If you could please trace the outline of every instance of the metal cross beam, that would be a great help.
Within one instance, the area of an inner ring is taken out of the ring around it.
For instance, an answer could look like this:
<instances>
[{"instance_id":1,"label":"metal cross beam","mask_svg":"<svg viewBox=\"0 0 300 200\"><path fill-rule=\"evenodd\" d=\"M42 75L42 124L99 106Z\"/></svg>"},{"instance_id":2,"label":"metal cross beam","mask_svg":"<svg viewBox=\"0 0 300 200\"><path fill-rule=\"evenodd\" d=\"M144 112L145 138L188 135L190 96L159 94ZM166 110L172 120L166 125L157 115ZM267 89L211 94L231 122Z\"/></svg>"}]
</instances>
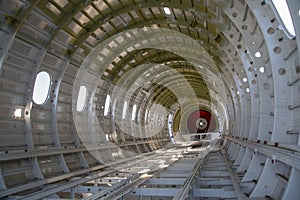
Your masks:
<instances>
[{"instance_id":1,"label":"metal cross beam","mask_svg":"<svg viewBox=\"0 0 300 200\"><path fill-rule=\"evenodd\" d=\"M132 191L132 192L128 193L132 196L144 196L163 197L172 197L176 195L180 190L181 189L171 188L137 188ZM236 192L234 191L227 191L223 189L193 189L194 198L195 197L203 197L222 198L237 198Z\"/></svg>"},{"instance_id":2,"label":"metal cross beam","mask_svg":"<svg viewBox=\"0 0 300 200\"><path fill-rule=\"evenodd\" d=\"M245 196L242 192L237 180L236 174L234 173L226 156L224 150L222 150L222 154L226 165L228 170L228 172L232 181L233 187L236 193L237 197L237 199L241 200L246 198L245 197Z\"/></svg>"}]
</instances>

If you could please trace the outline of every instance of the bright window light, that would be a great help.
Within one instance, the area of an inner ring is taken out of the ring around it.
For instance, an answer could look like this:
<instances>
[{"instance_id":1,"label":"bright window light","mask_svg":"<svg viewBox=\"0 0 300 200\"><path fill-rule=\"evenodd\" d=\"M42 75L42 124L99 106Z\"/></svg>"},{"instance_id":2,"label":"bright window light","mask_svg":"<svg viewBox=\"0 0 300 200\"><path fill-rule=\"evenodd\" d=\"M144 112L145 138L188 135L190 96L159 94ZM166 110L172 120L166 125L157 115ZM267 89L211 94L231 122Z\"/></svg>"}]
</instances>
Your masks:
<instances>
[{"instance_id":1,"label":"bright window light","mask_svg":"<svg viewBox=\"0 0 300 200\"><path fill-rule=\"evenodd\" d=\"M284 25L289 33L290 34L293 36L297 35L295 33L294 27L290 13L287 3L285 0L272 0L275 7Z\"/></svg>"},{"instance_id":2,"label":"bright window light","mask_svg":"<svg viewBox=\"0 0 300 200\"><path fill-rule=\"evenodd\" d=\"M145 114L145 119L147 122L148 116L148 109L146 109Z\"/></svg>"},{"instance_id":3,"label":"bright window light","mask_svg":"<svg viewBox=\"0 0 300 200\"><path fill-rule=\"evenodd\" d=\"M107 116L109 110L110 102L110 95L107 95L105 102L104 112L104 116Z\"/></svg>"},{"instance_id":4,"label":"bright window light","mask_svg":"<svg viewBox=\"0 0 300 200\"><path fill-rule=\"evenodd\" d=\"M260 58L261 56L261 54L258 50L255 54L255 57Z\"/></svg>"},{"instance_id":5,"label":"bright window light","mask_svg":"<svg viewBox=\"0 0 300 200\"><path fill-rule=\"evenodd\" d=\"M265 72L265 68L263 66L259 68L259 70L262 74L263 73Z\"/></svg>"},{"instance_id":6,"label":"bright window light","mask_svg":"<svg viewBox=\"0 0 300 200\"><path fill-rule=\"evenodd\" d=\"M150 116L151 114L150 109L147 114L147 118L146 121L149 122L150 120Z\"/></svg>"},{"instance_id":7,"label":"bright window light","mask_svg":"<svg viewBox=\"0 0 300 200\"><path fill-rule=\"evenodd\" d=\"M17 118L21 118L22 114L22 109L20 108L16 108L14 112L14 117Z\"/></svg>"},{"instance_id":8,"label":"bright window light","mask_svg":"<svg viewBox=\"0 0 300 200\"><path fill-rule=\"evenodd\" d=\"M49 73L45 72L46 71L42 71L37 74L36 79L34 85L33 94L32 98L35 104L41 105L45 103L48 97L49 92L50 88L51 79Z\"/></svg>"},{"instance_id":9,"label":"bright window light","mask_svg":"<svg viewBox=\"0 0 300 200\"><path fill-rule=\"evenodd\" d=\"M77 106L76 110L80 112L83 111L85 104L86 100L87 90L85 86L80 86L78 95L77 100Z\"/></svg>"},{"instance_id":10,"label":"bright window light","mask_svg":"<svg viewBox=\"0 0 300 200\"><path fill-rule=\"evenodd\" d=\"M245 82L247 82L247 78L245 76L243 79L243 82L247 83Z\"/></svg>"},{"instance_id":11,"label":"bright window light","mask_svg":"<svg viewBox=\"0 0 300 200\"><path fill-rule=\"evenodd\" d=\"M246 88L246 92L249 93L250 91L250 89L248 88Z\"/></svg>"},{"instance_id":12,"label":"bright window light","mask_svg":"<svg viewBox=\"0 0 300 200\"><path fill-rule=\"evenodd\" d=\"M132 114L132 118L131 118L132 120L133 122L136 116L136 108L137 110L136 104L133 105Z\"/></svg>"},{"instance_id":13,"label":"bright window light","mask_svg":"<svg viewBox=\"0 0 300 200\"><path fill-rule=\"evenodd\" d=\"M235 92L239 95L240 94L239 91Z\"/></svg>"},{"instance_id":14,"label":"bright window light","mask_svg":"<svg viewBox=\"0 0 300 200\"><path fill-rule=\"evenodd\" d=\"M163 9L165 13L165 14L170 15L171 13L171 12L170 8L166 7L163 8Z\"/></svg>"},{"instance_id":15,"label":"bright window light","mask_svg":"<svg viewBox=\"0 0 300 200\"><path fill-rule=\"evenodd\" d=\"M125 119L127 110L127 105L128 107L127 103L128 104L126 100L123 105L122 119Z\"/></svg>"},{"instance_id":16,"label":"bright window light","mask_svg":"<svg viewBox=\"0 0 300 200\"><path fill-rule=\"evenodd\" d=\"M173 127L172 129L173 125L173 115L171 114L169 114L168 119L168 128L169 136L172 142L174 142L173 131Z\"/></svg>"}]
</instances>

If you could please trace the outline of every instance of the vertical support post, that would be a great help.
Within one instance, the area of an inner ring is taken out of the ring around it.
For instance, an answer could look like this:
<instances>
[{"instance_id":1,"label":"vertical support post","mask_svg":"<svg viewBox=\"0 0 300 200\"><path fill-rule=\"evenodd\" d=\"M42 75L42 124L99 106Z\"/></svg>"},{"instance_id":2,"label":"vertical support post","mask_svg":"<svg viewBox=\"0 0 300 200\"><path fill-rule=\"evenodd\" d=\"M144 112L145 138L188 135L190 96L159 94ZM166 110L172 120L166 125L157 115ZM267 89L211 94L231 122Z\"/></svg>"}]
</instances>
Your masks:
<instances>
[{"instance_id":1,"label":"vertical support post","mask_svg":"<svg viewBox=\"0 0 300 200\"><path fill-rule=\"evenodd\" d=\"M75 198L75 188L73 186L70 191L70 198L73 199Z\"/></svg>"},{"instance_id":2,"label":"vertical support post","mask_svg":"<svg viewBox=\"0 0 300 200\"><path fill-rule=\"evenodd\" d=\"M98 178L94 180L94 186L97 187L98 185L98 181L99 179Z\"/></svg>"}]
</instances>

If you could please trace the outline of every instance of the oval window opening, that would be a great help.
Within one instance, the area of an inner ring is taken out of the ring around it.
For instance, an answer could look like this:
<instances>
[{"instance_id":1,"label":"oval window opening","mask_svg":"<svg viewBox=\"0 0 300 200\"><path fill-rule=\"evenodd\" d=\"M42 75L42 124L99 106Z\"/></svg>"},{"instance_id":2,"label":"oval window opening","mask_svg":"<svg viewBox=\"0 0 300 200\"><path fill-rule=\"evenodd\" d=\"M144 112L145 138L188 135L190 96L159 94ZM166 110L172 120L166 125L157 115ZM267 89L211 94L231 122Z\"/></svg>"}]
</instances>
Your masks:
<instances>
[{"instance_id":1,"label":"oval window opening","mask_svg":"<svg viewBox=\"0 0 300 200\"><path fill-rule=\"evenodd\" d=\"M137 107L135 103L133 106L132 113L132 121L134 121L136 116Z\"/></svg>"},{"instance_id":2,"label":"oval window opening","mask_svg":"<svg viewBox=\"0 0 300 200\"><path fill-rule=\"evenodd\" d=\"M122 119L125 119L126 115L127 107L127 101L125 101L123 106Z\"/></svg>"},{"instance_id":3,"label":"oval window opening","mask_svg":"<svg viewBox=\"0 0 300 200\"><path fill-rule=\"evenodd\" d=\"M273 4L275 7L280 18L288 33L293 36L296 36L295 30L290 11L288 7L287 2L286 0L272 0Z\"/></svg>"},{"instance_id":4,"label":"oval window opening","mask_svg":"<svg viewBox=\"0 0 300 200\"><path fill-rule=\"evenodd\" d=\"M85 86L80 86L77 100L77 108L76 108L79 112L83 111L85 105L87 93L87 90Z\"/></svg>"},{"instance_id":5,"label":"oval window opening","mask_svg":"<svg viewBox=\"0 0 300 200\"><path fill-rule=\"evenodd\" d=\"M104 116L107 116L109 111L110 103L110 95L107 95L106 97L104 111Z\"/></svg>"},{"instance_id":6,"label":"oval window opening","mask_svg":"<svg viewBox=\"0 0 300 200\"><path fill-rule=\"evenodd\" d=\"M50 89L51 79L49 73L42 71L37 74L36 79L34 85L33 94L32 98L35 104L41 105L45 103L48 98L49 90Z\"/></svg>"}]
</instances>

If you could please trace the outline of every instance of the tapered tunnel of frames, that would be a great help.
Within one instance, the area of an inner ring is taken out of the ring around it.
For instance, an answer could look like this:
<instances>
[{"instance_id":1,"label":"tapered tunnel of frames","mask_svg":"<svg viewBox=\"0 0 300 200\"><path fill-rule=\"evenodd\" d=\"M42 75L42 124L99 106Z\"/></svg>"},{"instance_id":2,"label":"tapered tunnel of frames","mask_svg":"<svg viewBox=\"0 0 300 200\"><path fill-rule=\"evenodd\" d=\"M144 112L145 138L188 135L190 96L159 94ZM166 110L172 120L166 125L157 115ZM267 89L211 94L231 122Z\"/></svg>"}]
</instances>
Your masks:
<instances>
[{"instance_id":1,"label":"tapered tunnel of frames","mask_svg":"<svg viewBox=\"0 0 300 200\"><path fill-rule=\"evenodd\" d=\"M57 200L62 199L162 200L205 199L300 199L300 169L300 0L67 0L0 0L0 199L10 200L25 199Z\"/></svg>"}]
</instances>

